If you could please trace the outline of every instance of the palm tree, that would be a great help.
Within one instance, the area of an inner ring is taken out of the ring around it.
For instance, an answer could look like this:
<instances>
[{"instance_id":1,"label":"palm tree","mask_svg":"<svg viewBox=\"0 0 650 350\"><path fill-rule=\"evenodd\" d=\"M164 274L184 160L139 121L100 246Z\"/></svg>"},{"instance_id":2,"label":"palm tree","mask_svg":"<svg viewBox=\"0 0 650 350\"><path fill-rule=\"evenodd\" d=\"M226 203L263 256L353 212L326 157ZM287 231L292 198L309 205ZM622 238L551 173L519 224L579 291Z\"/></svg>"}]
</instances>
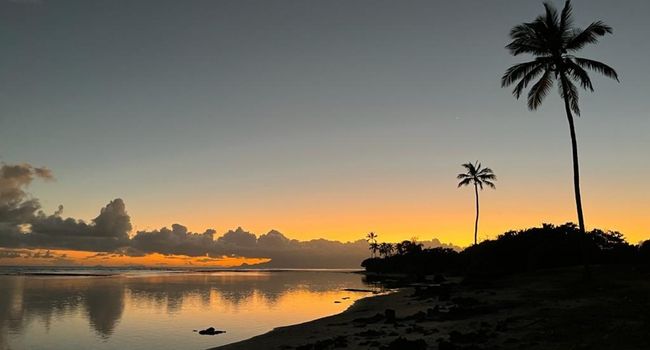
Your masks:
<instances>
[{"instance_id":1,"label":"palm tree","mask_svg":"<svg viewBox=\"0 0 650 350\"><path fill-rule=\"evenodd\" d=\"M477 245L477 235L479 216L479 200L478 189L483 190L483 186L486 185L494 189L496 185L492 182L496 180L496 176L490 168L482 168L481 164L478 161L473 164L469 162L461 165L466 169L466 172L457 175L457 179L461 180L458 184L458 188L472 184L473 184L475 189L476 207L476 217L474 231L474 244Z\"/></svg>"},{"instance_id":2,"label":"palm tree","mask_svg":"<svg viewBox=\"0 0 650 350\"><path fill-rule=\"evenodd\" d=\"M512 55L531 54L535 60L514 65L507 70L500 81L503 88L516 83L512 94L518 99L526 87L535 79L541 75L538 81L530 87L527 98L529 110L537 110L553 85L554 81L558 81L559 93L563 100L569 125L572 148L575 198L580 231L584 234L585 230L579 182L579 169L577 143L572 112L579 116L578 91L576 84L587 90L593 91L593 85L586 70L592 70L618 81L618 76L615 70L606 64L593 60L572 55L589 44L595 44L601 36L612 32L612 28L601 21L595 21L583 30L573 26L571 0L567 0L560 14L552 5L545 3L545 14L539 16L531 22L521 24L513 27L510 33L512 40L506 47Z\"/></svg>"},{"instance_id":3,"label":"palm tree","mask_svg":"<svg viewBox=\"0 0 650 350\"><path fill-rule=\"evenodd\" d=\"M366 240L367 240L369 244L369 248L371 251L371 257L375 258L375 255L378 250L379 246L377 242L378 235L373 232L371 232L366 235Z\"/></svg>"},{"instance_id":4,"label":"palm tree","mask_svg":"<svg viewBox=\"0 0 650 350\"><path fill-rule=\"evenodd\" d=\"M380 256L388 257L392 255L394 251L394 246L390 243L382 243L380 244L379 245L379 250Z\"/></svg>"}]
</instances>

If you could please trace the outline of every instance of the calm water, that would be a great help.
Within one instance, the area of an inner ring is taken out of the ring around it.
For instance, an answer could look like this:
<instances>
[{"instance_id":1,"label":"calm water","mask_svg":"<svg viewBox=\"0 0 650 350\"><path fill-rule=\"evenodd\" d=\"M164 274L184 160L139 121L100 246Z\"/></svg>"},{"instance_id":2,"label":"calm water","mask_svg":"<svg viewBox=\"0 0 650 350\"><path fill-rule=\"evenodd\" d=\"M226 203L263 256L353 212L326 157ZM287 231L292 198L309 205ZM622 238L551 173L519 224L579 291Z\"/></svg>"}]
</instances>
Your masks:
<instances>
[{"instance_id":1,"label":"calm water","mask_svg":"<svg viewBox=\"0 0 650 350\"><path fill-rule=\"evenodd\" d=\"M245 339L268 331L275 327L298 323L341 312L355 300L368 294L342 291L346 288L368 288L360 275L351 273L318 271L179 273L148 272L139 271L112 276L44 276L0 275L0 349L203 349ZM212 327L228 331L221 335L203 336L192 331Z\"/></svg>"}]
</instances>

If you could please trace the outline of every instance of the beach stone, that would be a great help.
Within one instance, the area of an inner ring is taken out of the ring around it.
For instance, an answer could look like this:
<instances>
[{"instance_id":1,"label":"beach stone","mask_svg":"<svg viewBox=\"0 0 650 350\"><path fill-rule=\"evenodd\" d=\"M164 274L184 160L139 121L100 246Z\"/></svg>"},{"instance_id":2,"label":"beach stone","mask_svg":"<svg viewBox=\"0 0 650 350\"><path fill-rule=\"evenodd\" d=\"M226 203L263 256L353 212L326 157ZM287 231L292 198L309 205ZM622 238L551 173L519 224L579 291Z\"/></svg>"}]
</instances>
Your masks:
<instances>
[{"instance_id":1,"label":"beach stone","mask_svg":"<svg viewBox=\"0 0 650 350\"><path fill-rule=\"evenodd\" d=\"M373 316L364 318L357 318L352 321L354 322L358 322L366 324L371 323L376 323L384 319L384 316L379 313L378 313Z\"/></svg>"},{"instance_id":2,"label":"beach stone","mask_svg":"<svg viewBox=\"0 0 650 350\"><path fill-rule=\"evenodd\" d=\"M385 309L385 310L384 314L386 319L386 323L395 323L396 321L396 311L393 309Z\"/></svg>"},{"instance_id":3,"label":"beach stone","mask_svg":"<svg viewBox=\"0 0 650 350\"><path fill-rule=\"evenodd\" d=\"M441 274L436 274L433 279L434 283L438 283L438 284L442 283L446 281L445 277Z\"/></svg>"},{"instance_id":4,"label":"beach stone","mask_svg":"<svg viewBox=\"0 0 650 350\"><path fill-rule=\"evenodd\" d=\"M407 349L412 350L427 350L427 344L424 339L410 340L400 337L388 344L388 350L403 350Z\"/></svg>"},{"instance_id":5,"label":"beach stone","mask_svg":"<svg viewBox=\"0 0 650 350\"><path fill-rule=\"evenodd\" d=\"M213 327L209 327L209 328L202 330L201 329L198 333L202 335L215 335L225 333L227 332L221 330L217 330Z\"/></svg>"}]
</instances>

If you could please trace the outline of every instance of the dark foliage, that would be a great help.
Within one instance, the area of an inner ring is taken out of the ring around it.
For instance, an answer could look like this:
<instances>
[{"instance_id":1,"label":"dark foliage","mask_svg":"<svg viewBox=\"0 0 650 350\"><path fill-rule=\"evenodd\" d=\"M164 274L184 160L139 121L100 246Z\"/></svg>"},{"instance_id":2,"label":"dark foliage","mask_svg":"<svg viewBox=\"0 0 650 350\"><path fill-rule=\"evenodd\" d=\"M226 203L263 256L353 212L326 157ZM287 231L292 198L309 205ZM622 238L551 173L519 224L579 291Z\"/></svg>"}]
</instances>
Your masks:
<instances>
[{"instance_id":1,"label":"dark foliage","mask_svg":"<svg viewBox=\"0 0 650 350\"><path fill-rule=\"evenodd\" d=\"M504 274L577 265L583 264L581 244L585 246L589 261L595 264L650 264L650 240L637 246L629 244L620 232L595 229L583 235L575 224L568 223L560 226L545 224L541 227L517 231L508 231L494 240L488 240L476 245L471 246L460 252L443 248L421 249L400 253L382 258L373 258L363 261L362 265L368 272L421 274L449 273L486 274Z\"/></svg>"},{"instance_id":2,"label":"dark foliage","mask_svg":"<svg viewBox=\"0 0 650 350\"><path fill-rule=\"evenodd\" d=\"M370 258L363 261L361 265L366 271L375 272L385 272L406 273L418 275L446 272L451 270L459 266L459 253L449 248L434 248L430 249L422 249L415 251L407 252L383 258Z\"/></svg>"}]
</instances>

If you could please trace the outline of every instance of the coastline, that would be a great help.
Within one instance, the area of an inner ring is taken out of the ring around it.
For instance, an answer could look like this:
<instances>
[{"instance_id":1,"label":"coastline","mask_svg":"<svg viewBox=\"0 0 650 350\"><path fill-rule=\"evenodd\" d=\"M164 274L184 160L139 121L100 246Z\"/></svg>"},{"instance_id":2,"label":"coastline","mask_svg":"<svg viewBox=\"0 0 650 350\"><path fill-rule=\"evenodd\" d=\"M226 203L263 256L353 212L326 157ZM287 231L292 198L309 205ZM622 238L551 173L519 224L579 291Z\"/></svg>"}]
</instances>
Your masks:
<instances>
[{"instance_id":1,"label":"coastline","mask_svg":"<svg viewBox=\"0 0 650 350\"><path fill-rule=\"evenodd\" d=\"M359 318L374 316L380 310L397 305L401 305L400 300L405 298L412 292L410 288L400 288L398 291L386 294L368 296L355 301L349 308L338 314L333 315L297 324L278 327L266 333L238 342L212 348L208 350L266 349L297 347L303 345L305 341L323 339L344 334L350 323Z\"/></svg>"},{"instance_id":2,"label":"coastline","mask_svg":"<svg viewBox=\"0 0 650 350\"><path fill-rule=\"evenodd\" d=\"M213 348L209 350L271 349L403 349L611 349L629 349L650 348L650 275L628 265L618 266L594 266L591 280L582 280L582 267L547 270L498 278L483 278L434 286L404 287L391 294L365 297L359 300L342 313L299 324L281 327L246 340ZM389 319L387 309L394 310L395 320Z\"/></svg>"}]
</instances>

